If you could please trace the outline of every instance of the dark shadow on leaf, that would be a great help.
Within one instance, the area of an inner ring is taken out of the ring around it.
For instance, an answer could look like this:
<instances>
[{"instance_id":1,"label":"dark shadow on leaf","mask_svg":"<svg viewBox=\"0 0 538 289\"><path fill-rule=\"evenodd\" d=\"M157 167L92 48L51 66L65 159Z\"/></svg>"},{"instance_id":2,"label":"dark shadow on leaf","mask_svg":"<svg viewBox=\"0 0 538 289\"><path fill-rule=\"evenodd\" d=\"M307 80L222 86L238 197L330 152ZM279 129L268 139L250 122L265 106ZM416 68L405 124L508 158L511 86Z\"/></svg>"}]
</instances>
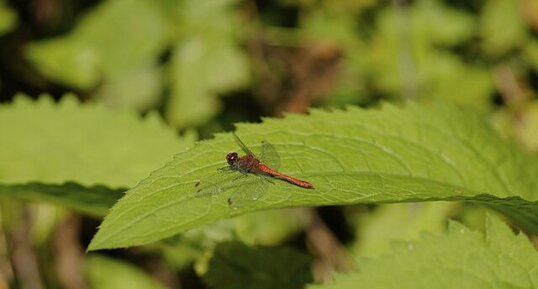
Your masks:
<instances>
[{"instance_id":1,"label":"dark shadow on leaf","mask_svg":"<svg viewBox=\"0 0 538 289\"><path fill-rule=\"evenodd\" d=\"M0 197L5 198L14 198L22 200L35 201L43 201L48 202L79 211L86 214L94 216L102 216L106 214L108 210L117 200L123 196L123 192L127 190L123 188L112 189L105 186L98 185L90 187L86 187L73 182L67 182L63 184L47 184L34 182L23 184L0 184Z\"/></svg>"}]
</instances>

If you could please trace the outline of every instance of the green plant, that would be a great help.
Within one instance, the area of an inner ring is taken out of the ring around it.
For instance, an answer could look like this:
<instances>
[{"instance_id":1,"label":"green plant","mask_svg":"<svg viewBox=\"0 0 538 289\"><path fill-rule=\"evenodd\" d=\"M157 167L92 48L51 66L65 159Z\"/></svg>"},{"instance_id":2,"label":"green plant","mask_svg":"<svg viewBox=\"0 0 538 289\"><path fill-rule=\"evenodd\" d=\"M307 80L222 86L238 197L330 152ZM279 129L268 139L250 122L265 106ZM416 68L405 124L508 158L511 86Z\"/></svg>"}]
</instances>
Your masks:
<instances>
[{"instance_id":1,"label":"green plant","mask_svg":"<svg viewBox=\"0 0 538 289\"><path fill-rule=\"evenodd\" d=\"M237 132L247 143L258 144L264 139L272 143L281 154L282 162L281 170L313 182L316 189L308 190L277 180L263 198L242 208L234 208L226 205L227 194L205 197L195 197L194 185L199 180L210 177L224 162L225 152L237 150L230 135L218 135L214 140L202 142L191 149L177 155L172 161L135 187L113 207L89 248L94 249L120 247L143 244L171 236L224 217L228 217L255 210L299 206L338 205L368 203L446 200L460 200L482 203L504 212L532 232L538 232L537 217L537 181L524 176L538 174L538 160L505 142L474 113L443 104L419 105L410 103L401 109L388 104L379 110L362 110L350 107L347 111L324 112L315 110L308 116L289 116L281 120L266 119L263 124L239 125Z\"/></svg>"},{"instance_id":2,"label":"green plant","mask_svg":"<svg viewBox=\"0 0 538 289\"><path fill-rule=\"evenodd\" d=\"M173 160L134 186L111 208L88 250L141 245L167 238L218 220L254 211L290 207L419 201L458 200L479 204L496 209L530 232L538 232L537 180L525 176L538 174L537 159L500 138L481 117L470 111L442 103L423 105L408 103L400 107L386 104L378 110L366 110L349 107L344 111L313 110L309 116L290 115L280 120L266 118L262 124L239 124L237 132L257 153L261 140L269 140L275 147L283 160L281 170L313 182L316 188L308 190L277 180L262 198L239 208L230 207L226 201L229 196L226 192L212 196L196 197L194 191L196 182L215 175L216 169L225 165L224 154L237 149L230 134L220 134L214 139L199 143L176 155ZM2 196L34 200L47 200L85 212L100 215L119 197L114 188L118 186L130 187L155 165L143 165L142 158L134 161L135 151L145 150L145 159L152 162L159 154L165 157L182 147L171 137L169 151L142 143L142 139L170 138L156 122L137 125L137 120L128 116L113 117L97 106L81 106L67 97L57 107L45 97L35 105L21 98L15 104L2 107L2 123L25 123L25 129L9 130L19 135L4 139L0 152L5 160L3 170ZM439 250L451 256L451 266L456 266L459 253L462 259L469 258L464 251L446 251L449 245L457 248L468 237L477 242L482 238L459 225L453 225L448 236L422 239L414 248L421 258L434 258ZM503 234L488 237L489 255L498 247L514 246L527 253L518 253L528 261L538 258L525 237L514 238L505 228ZM10 141L23 139L21 132L33 132L59 126L67 128L50 133L22 149ZM45 170L33 165L35 169L19 168L15 160L44 158L42 164L47 165L50 157L56 157L54 169ZM77 164L68 152L86 143L94 139L88 149L96 151L89 160L79 159ZM115 160L127 166L130 161L138 171L107 172L97 163L106 161L114 169ZM99 122L108 123L107 135L121 136L116 140L98 137L102 130L92 131L92 126ZM71 140L45 153L41 150L51 146L43 145L65 137L67 132ZM504 226L489 217L485 235L490 235ZM474 260L477 267L492 266L500 261L489 258ZM132 153L124 156L114 152L114 146L124 149L127 144L135 146ZM377 270L394 263L390 261L368 263L368 270ZM456 282L468 273L461 272L443 277ZM485 279L479 282L512 282L511 275L507 280ZM109 155L104 155L98 140L104 140ZM83 174L77 174L77 165L87 165ZM404 262L405 258L414 258L414 251L407 257L392 257ZM530 277L522 288L526 288L536 280ZM394 278L404 279L407 268ZM29 113L35 116L32 120L22 121ZM450 265L443 265L436 269L441 272ZM375 274L369 274L368 280L376 280ZM342 285L354 279L343 278ZM67 181L76 182L59 185L55 183ZM443 243L434 250L426 248ZM75 123L78 129L68 132ZM59 156L69 160L62 164ZM94 188L97 183L109 185ZM499 274L492 271L489 279ZM231 251L245 250L238 246ZM356 276L362 281L365 273ZM459 238L458 231L467 232ZM522 266L521 271L533 269ZM148 157L150 146L154 152ZM98 169L92 174L92 166ZM477 252L469 246L469 252ZM121 135L128 128L129 133Z\"/></svg>"},{"instance_id":3,"label":"green plant","mask_svg":"<svg viewBox=\"0 0 538 289\"><path fill-rule=\"evenodd\" d=\"M538 100L538 12L538 1L429 1L358 1L118 0L96 1L34 1L30 4L0 0L0 287L33 288L151 288L291 288L538 288L536 237L538 233ZM220 194L197 196L198 181L212 182L226 164L226 153L240 150L228 131L233 130L259 156L262 140L272 143L281 157L280 171L314 183L314 189L303 189L275 178L261 197L236 207L227 203L236 187L251 187L253 176L242 179Z\"/></svg>"}]
</instances>

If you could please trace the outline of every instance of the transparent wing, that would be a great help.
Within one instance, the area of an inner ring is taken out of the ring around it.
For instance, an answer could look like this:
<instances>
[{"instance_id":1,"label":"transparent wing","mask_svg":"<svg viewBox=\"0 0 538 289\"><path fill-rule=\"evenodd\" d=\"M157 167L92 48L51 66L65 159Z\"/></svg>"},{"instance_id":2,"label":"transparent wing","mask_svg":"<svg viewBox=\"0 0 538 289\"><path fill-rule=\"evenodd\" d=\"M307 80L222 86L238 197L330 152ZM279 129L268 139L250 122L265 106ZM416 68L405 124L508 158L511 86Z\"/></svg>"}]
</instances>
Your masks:
<instances>
[{"instance_id":1,"label":"transparent wing","mask_svg":"<svg viewBox=\"0 0 538 289\"><path fill-rule=\"evenodd\" d=\"M246 154L250 154L254 156L254 154L248 148L240 139L236 134L232 132L233 135L236 142L241 148L245 153Z\"/></svg>"},{"instance_id":2,"label":"transparent wing","mask_svg":"<svg viewBox=\"0 0 538 289\"><path fill-rule=\"evenodd\" d=\"M229 193L228 203L231 207L236 208L242 207L260 198L266 191L270 183L270 178L253 174L242 174L237 172L233 173L220 172L195 184L195 197L210 197L224 192Z\"/></svg>"},{"instance_id":3,"label":"transparent wing","mask_svg":"<svg viewBox=\"0 0 538 289\"><path fill-rule=\"evenodd\" d=\"M278 170L280 165L280 158L273 145L269 143L266 141L262 141L262 144L261 161L274 170Z\"/></svg>"},{"instance_id":4,"label":"transparent wing","mask_svg":"<svg viewBox=\"0 0 538 289\"><path fill-rule=\"evenodd\" d=\"M254 175L249 175L249 181L242 184L242 186L233 192L230 196L228 200L229 205L234 208L238 208L243 207L248 204L262 197L267 190L270 184L269 180L262 176Z\"/></svg>"},{"instance_id":5,"label":"transparent wing","mask_svg":"<svg viewBox=\"0 0 538 289\"><path fill-rule=\"evenodd\" d=\"M197 197L207 197L225 192L230 194L228 201L230 206L237 208L245 205L260 198L265 193L271 182L271 178L267 176L252 174L243 174L227 167L219 170L218 172L206 176L200 181L195 184L195 190L194 195ZM276 171L280 165L280 159L274 147L266 141L262 141L261 161ZM254 155L239 138L235 133L232 133L236 142L246 154Z\"/></svg>"},{"instance_id":6,"label":"transparent wing","mask_svg":"<svg viewBox=\"0 0 538 289\"><path fill-rule=\"evenodd\" d=\"M233 188L237 186L240 180L247 177L247 175L236 172L229 170L223 169L216 172L205 177L201 180L195 184L194 191L194 195L197 197L206 197L218 194L224 192Z\"/></svg>"}]
</instances>

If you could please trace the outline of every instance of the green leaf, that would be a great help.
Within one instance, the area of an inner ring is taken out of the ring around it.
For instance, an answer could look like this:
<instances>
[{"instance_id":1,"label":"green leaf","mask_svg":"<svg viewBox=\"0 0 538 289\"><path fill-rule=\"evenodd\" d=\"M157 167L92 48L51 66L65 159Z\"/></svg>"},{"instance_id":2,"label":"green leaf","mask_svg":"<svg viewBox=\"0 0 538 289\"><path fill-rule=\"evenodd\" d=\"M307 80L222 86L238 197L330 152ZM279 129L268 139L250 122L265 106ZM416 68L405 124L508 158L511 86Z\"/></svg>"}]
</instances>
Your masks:
<instances>
[{"instance_id":1,"label":"green leaf","mask_svg":"<svg viewBox=\"0 0 538 289\"><path fill-rule=\"evenodd\" d=\"M123 196L123 192L127 189L111 189L104 186L99 186L85 187L75 183L69 182L59 185L30 182L30 183L15 185L6 185L0 184L0 197L7 198L14 198L31 201L39 200L40 201L45 201L57 204L61 206L77 210L90 215L99 216L103 216L114 203Z\"/></svg>"},{"instance_id":2,"label":"green leaf","mask_svg":"<svg viewBox=\"0 0 538 289\"><path fill-rule=\"evenodd\" d=\"M208 90L207 85L204 81L200 79L202 71L196 71L203 67L200 62L205 56L203 52L203 42L197 40L193 40L177 46L173 52L170 70L172 82L171 85L171 96L166 107L166 116L168 121L175 126L181 128L200 124L208 120L220 110L220 105L216 97L212 92Z\"/></svg>"},{"instance_id":3,"label":"green leaf","mask_svg":"<svg viewBox=\"0 0 538 289\"><path fill-rule=\"evenodd\" d=\"M124 74L157 63L159 55L165 48L169 41L170 27L156 1L144 0L114 0L103 2L85 16L71 33L66 36L32 43L27 48L26 53L27 57L43 75L62 83L81 89L89 89L95 86L102 80L116 79ZM117 41L120 36L122 41Z\"/></svg>"},{"instance_id":4,"label":"green leaf","mask_svg":"<svg viewBox=\"0 0 538 289\"><path fill-rule=\"evenodd\" d=\"M290 115L285 119L265 119L264 124L239 124L237 133L255 154L259 154L261 140L266 140L274 145L281 158L281 172L312 182L315 189L304 189L276 179L262 198L237 208L227 205L231 193L241 185L250 186L259 179L251 175L224 193L207 196L194 196L195 186L200 180L210 181L216 177L217 169L226 165L224 158L227 152L239 150L230 134L221 134L177 155L174 160L155 172L126 194L113 208L104 221L89 248L94 249L120 247L149 243L216 220L252 211L286 207L332 205L383 202L401 202L435 200L469 200L511 209L517 221L526 224L531 231L538 232L538 179L527 177L538 175L538 159L521 151L512 144L504 142L476 113L440 103L421 105L409 103L403 109L386 104L379 110L364 110L351 107L346 111L331 111L312 110L309 116Z\"/></svg>"},{"instance_id":5,"label":"green leaf","mask_svg":"<svg viewBox=\"0 0 538 289\"><path fill-rule=\"evenodd\" d=\"M162 79L162 70L155 66L149 66L133 70L128 73L122 74L120 77L112 78L101 86L93 98L98 99L108 107L115 108L129 108L139 111L143 111L155 106L160 98L163 80Z\"/></svg>"},{"instance_id":6,"label":"green leaf","mask_svg":"<svg viewBox=\"0 0 538 289\"><path fill-rule=\"evenodd\" d=\"M486 52L495 56L499 56L523 45L528 38L527 31L528 28L522 15L522 1L514 1L490 0L485 3L483 10L481 14L479 30L482 38L482 49Z\"/></svg>"},{"instance_id":7,"label":"green leaf","mask_svg":"<svg viewBox=\"0 0 538 289\"><path fill-rule=\"evenodd\" d=\"M180 270L191 263L196 260L195 265L196 272L206 272L210 255L218 243L237 240L249 245L261 245L268 246L280 244L285 240L296 234L305 228L310 220L310 211L301 207L300 209L285 209L262 211L240 216L230 219L223 219L211 224L199 227L188 231L183 234L172 237L145 247L155 247L162 251L164 256L169 264Z\"/></svg>"},{"instance_id":8,"label":"green leaf","mask_svg":"<svg viewBox=\"0 0 538 289\"><path fill-rule=\"evenodd\" d=\"M281 209L279 210L260 211L241 216L235 217L233 220L236 238L245 244L260 245L275 245L283 243L285 239L304 230L311 221L311 212L306 209Z\"/></svg>"},{"instance_id":9,"label":"green leaf","mask_svg":"<svg viewBox=\"0 0 538 289\"><path fill-rule=\"evenodd\" d=\"M496 218L490 216L487 218L485 237L481 232L472 231L458 223L450 223L448 235L435 235L428 233L423 234L420 240L415 242L399 242L393 244L393 251L391 255L375 259L359 259L360 272L336 276L333 284L310 286L309 288L329 289L348 288L495 288L538 288L538 253L529 240L524 234L514 235L509 227Z\"/></svg>"},{"instance_id":10,"label":"green leaf","mask_svg":"<svg viewBox=\"0 0 538 289\"><path fill-rule=\"evenodd\" d=\"M288 248L268 247L248 247L240 243L235 243L228 242L219 244L216 248L210 261L209 270L204 276L204 280L213 288L229 289L236 288L269 289L271 288L294 289L303 288L306 283L311 282L312 278L310 270L310 260L309 256Z\"/></svg>"},{"instance_id":11,"label":"green leaf","mask_svg":"<svg viewBox=\"0 0 538 289\"><path fill-rule=\"evenodd\" d=\"M4 0L0 0L0 35L4 34L8 32L13 29L16 24L18 20L18 19L17 15L15 11L8 7Z\"/></svg>"},{"instance_id":12,"label":"green leaf","mask_svg":"<svg viewBox=\"0 0 538 289\"><path fill-rule=\"evenodd\" d=\"M365 53L371 53L366 48L366 42L357 37L356 11L330 11L324 6L318 6L318 9L313 9L307 14L301 16L301 24L300 37L306 39L308 43L313 40L323 43L328 43L333 46L326 46L332 49L330 53L342 54L338 65L342 66L338 73L339 75L335 82L335 87L324 100L325 106L330 107L343 107L348 104L353 103L367 103L372 97L371 93L368 93L365 83L357 79L366 79L365 63L369 60L361 56Z\"/></svg>"},{"instance_id":13,"label":"green leaf","mask_svg":"<svg viewBox=\"0 0 538 289\"><path fill-rule=\"evenodd\" d=\"M440 233L445 231L446 227L446 221L450 211L455 207L455 203L451 202L430 202L428 203L388 204L379 206L372 214L365 216L361 215L356 235L358 239L354 247L355 252L359 252L361 256L378 256L382 254L390 252L390 243L394 240L417 240L423 230L434 233Z\"/></svg>"},{"instance_id":14,"label":"green leaf","mask_svg":"<svg viewBox=\"0 0 538 289\"><path fill-rule=\"evenodd\" d=\"M54 81L84 90L88 90L97 85L100 79L99 68L99 54L96 48L86 46L86 45L68 37L65 38L44 40L37 43L31 43L25 49L26 58L32 63L40 73Z\"/></svg>"},{"instance_id":15,"label":"green leaf","mask_svg":"<svg viewBox=\"0 0 538 289\"><path fill-rule=\"evenodd\" d=\"M514 123L514 134L517 139L526 147L530 150L534 152L538 152L538 100L527 102L525 106L516 112L517 114L517 119L514 115L515 120Z\"/></svg>"},{"instance_id":16,"label":"green leaf","mask_svg":"<svg viewBox=\"0 0 538 289\"><path fill-rule=\"evenodd\" d=\"M220 104L217 98L219 93L225 93L245 86L249 80L248 61L244 51L238 46L239 37L237 32L242 30L238 18L233 9L236 0L203 1L187 0L179 4L177 16L182 37L174 49L170 68L171 90L170 99L166 108L167 119L172 125L182 128L205 123L220 110Z\"/></svg>"},{"instance_id":17,"label":"green leaf","mask_svg":"<svg viewBox=\"0 0 538 289\"><path fill-rule=\"evenodd\" d=\"M112 259L104 256L96 255L91 255L84 260L85 264L85 274L89 283L91 288L108 289L126 288L135 289L165 289L166 287L150 277L149 275L140 269L128 263Z\"/></svg>"},{"instance_id":18,"label":"green leaf","mask_svg":"<svg viewBox=\"0 0 538 289\"><path fill-rule=\"evenodd\" d=\"M118 198L120 189L108 189L112 188L128 188L133 186L150 172L170 159L173 154L185 148L193 141L192 137L178 139L173 131L167 128L157 116L151 114L142 121L135 113L112 111L94 103L81 104L72 97L67 96L59 103L55 103L48 97L42 97L35 103L24 97L17 97L13 104L0 104L0 195L37 200L52 200L63 205L100 215ZM95 185L105 185L109 188L99 188Z\"/></svg>"},{"instance_id":19,"label":"green leaf","mask_svg":"<svg viewBox=\"0 0 538 289\"><path fill-rule=\"evenodd\" d=\"M533 38L528 41L527 42L524 48L523 55L524 57L524 61L535 70L538 70L538 40L537 40Z\"/></svg>"},{"instance_id":20,"label":"green leaf","mask_svg":"<svg viewBox=\"0 0 538 289\"><path fill-rule=\"evenodd\" d=\"M235 234L232 219L223 219L214 223L199 227L179 235L163 240L163 242L157 242L152 245L162 252L168 263L172 265L179 270L183 269L187 265L189 265L195 261L195 270L198 272L206 272L210 255L218 243L235 240ZM153 246L149 245L144 248Z\"/></svg>"},{"instance_id":21,"label":"green leaf","mask_svg":"<svg viewBox=\"0 0 538 289\"><path fill-rule=\"evenodd\" d=\"M409 18L401 15L406 12L390 9L384 10L377 19L378 30L373 39L369 44L369 49L361 53L369 55L366 61L368 72L375 84L386 93L400 95L403 90L425 99L429 99L433 96L459 104L465 105L484 110L490 107L490 99L494 87L489 70L478 66L474 66L461 60L459 56L439 47L457 45L470 38L475 24L472 17L464 12L452 9L435 1L420 1L409 10ZM454 83L458 83L459 87L458 93L454 93L453 88ZM450 23L455 25L445 25Z\"/></svg>"},{"instance_id":22,"label":"green leaf","mask_svg":"<svg viewBox=\"0 0 538 289\"><path fill-rule=\"evenodd\" d=\"M421 0L410 6L410 10L411 22L413 33L412 41L416 42L420 42L424 44L453 45L460 43L471 37L473 32L475 21L472 15L462 9L453 9L439 1L433 1ZM402 16L397 13L405 13L405 11L392 11L391 13L396 12L396 17L400 17L400 22ZM451 25L446 25L446 23L451 23ZM401 28L394 27L396 30Z\"/></svg>"}]
</instances>

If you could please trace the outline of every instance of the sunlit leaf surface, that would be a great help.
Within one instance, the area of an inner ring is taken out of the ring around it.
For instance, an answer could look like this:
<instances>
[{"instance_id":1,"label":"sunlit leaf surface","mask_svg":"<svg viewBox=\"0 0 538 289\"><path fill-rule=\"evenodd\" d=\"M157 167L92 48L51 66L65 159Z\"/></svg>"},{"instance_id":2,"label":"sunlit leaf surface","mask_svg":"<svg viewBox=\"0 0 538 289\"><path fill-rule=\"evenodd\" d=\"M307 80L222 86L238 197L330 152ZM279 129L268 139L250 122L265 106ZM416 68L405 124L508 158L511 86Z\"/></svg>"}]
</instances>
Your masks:
<instances>
[{"instance_id":1,"label":"sunlit leaf surface","mask_svg":"<svg viewBox=\"0 0 538 289\"><path fill-rule=\"evenodd\" d=\"M155 241L216 220L247 212L272 208L382 202L397 202L439 200L465 200L486 204L504 212L532 231L538 232L537 200L538 180L527 176L538 175L538 162L536 157L522 152L512 144L505 142L475 113L444 104L419 105L410 103L401 108L386 104L380 109L364 110L351 107L345 111L331 111L313 110L309 116L290 115L284 119L267 119L261 124L239 125L237 133L255 153L259 153L261 141L266 140L273 144L282 159L280 171L312 182L315 189L304 189L276 179L266 193L258 199L240 208L233 208L227 203L229 192L201 197L194 194L196 183L215 174L217 168L224 167L226 153L239 149L230 134L221 134L177 155L174 160L152 174L129 192L113 208L90 245L90 249L132 246ZM257 176L248 176L254 181Z\"/></svg>"}]
</instances>

